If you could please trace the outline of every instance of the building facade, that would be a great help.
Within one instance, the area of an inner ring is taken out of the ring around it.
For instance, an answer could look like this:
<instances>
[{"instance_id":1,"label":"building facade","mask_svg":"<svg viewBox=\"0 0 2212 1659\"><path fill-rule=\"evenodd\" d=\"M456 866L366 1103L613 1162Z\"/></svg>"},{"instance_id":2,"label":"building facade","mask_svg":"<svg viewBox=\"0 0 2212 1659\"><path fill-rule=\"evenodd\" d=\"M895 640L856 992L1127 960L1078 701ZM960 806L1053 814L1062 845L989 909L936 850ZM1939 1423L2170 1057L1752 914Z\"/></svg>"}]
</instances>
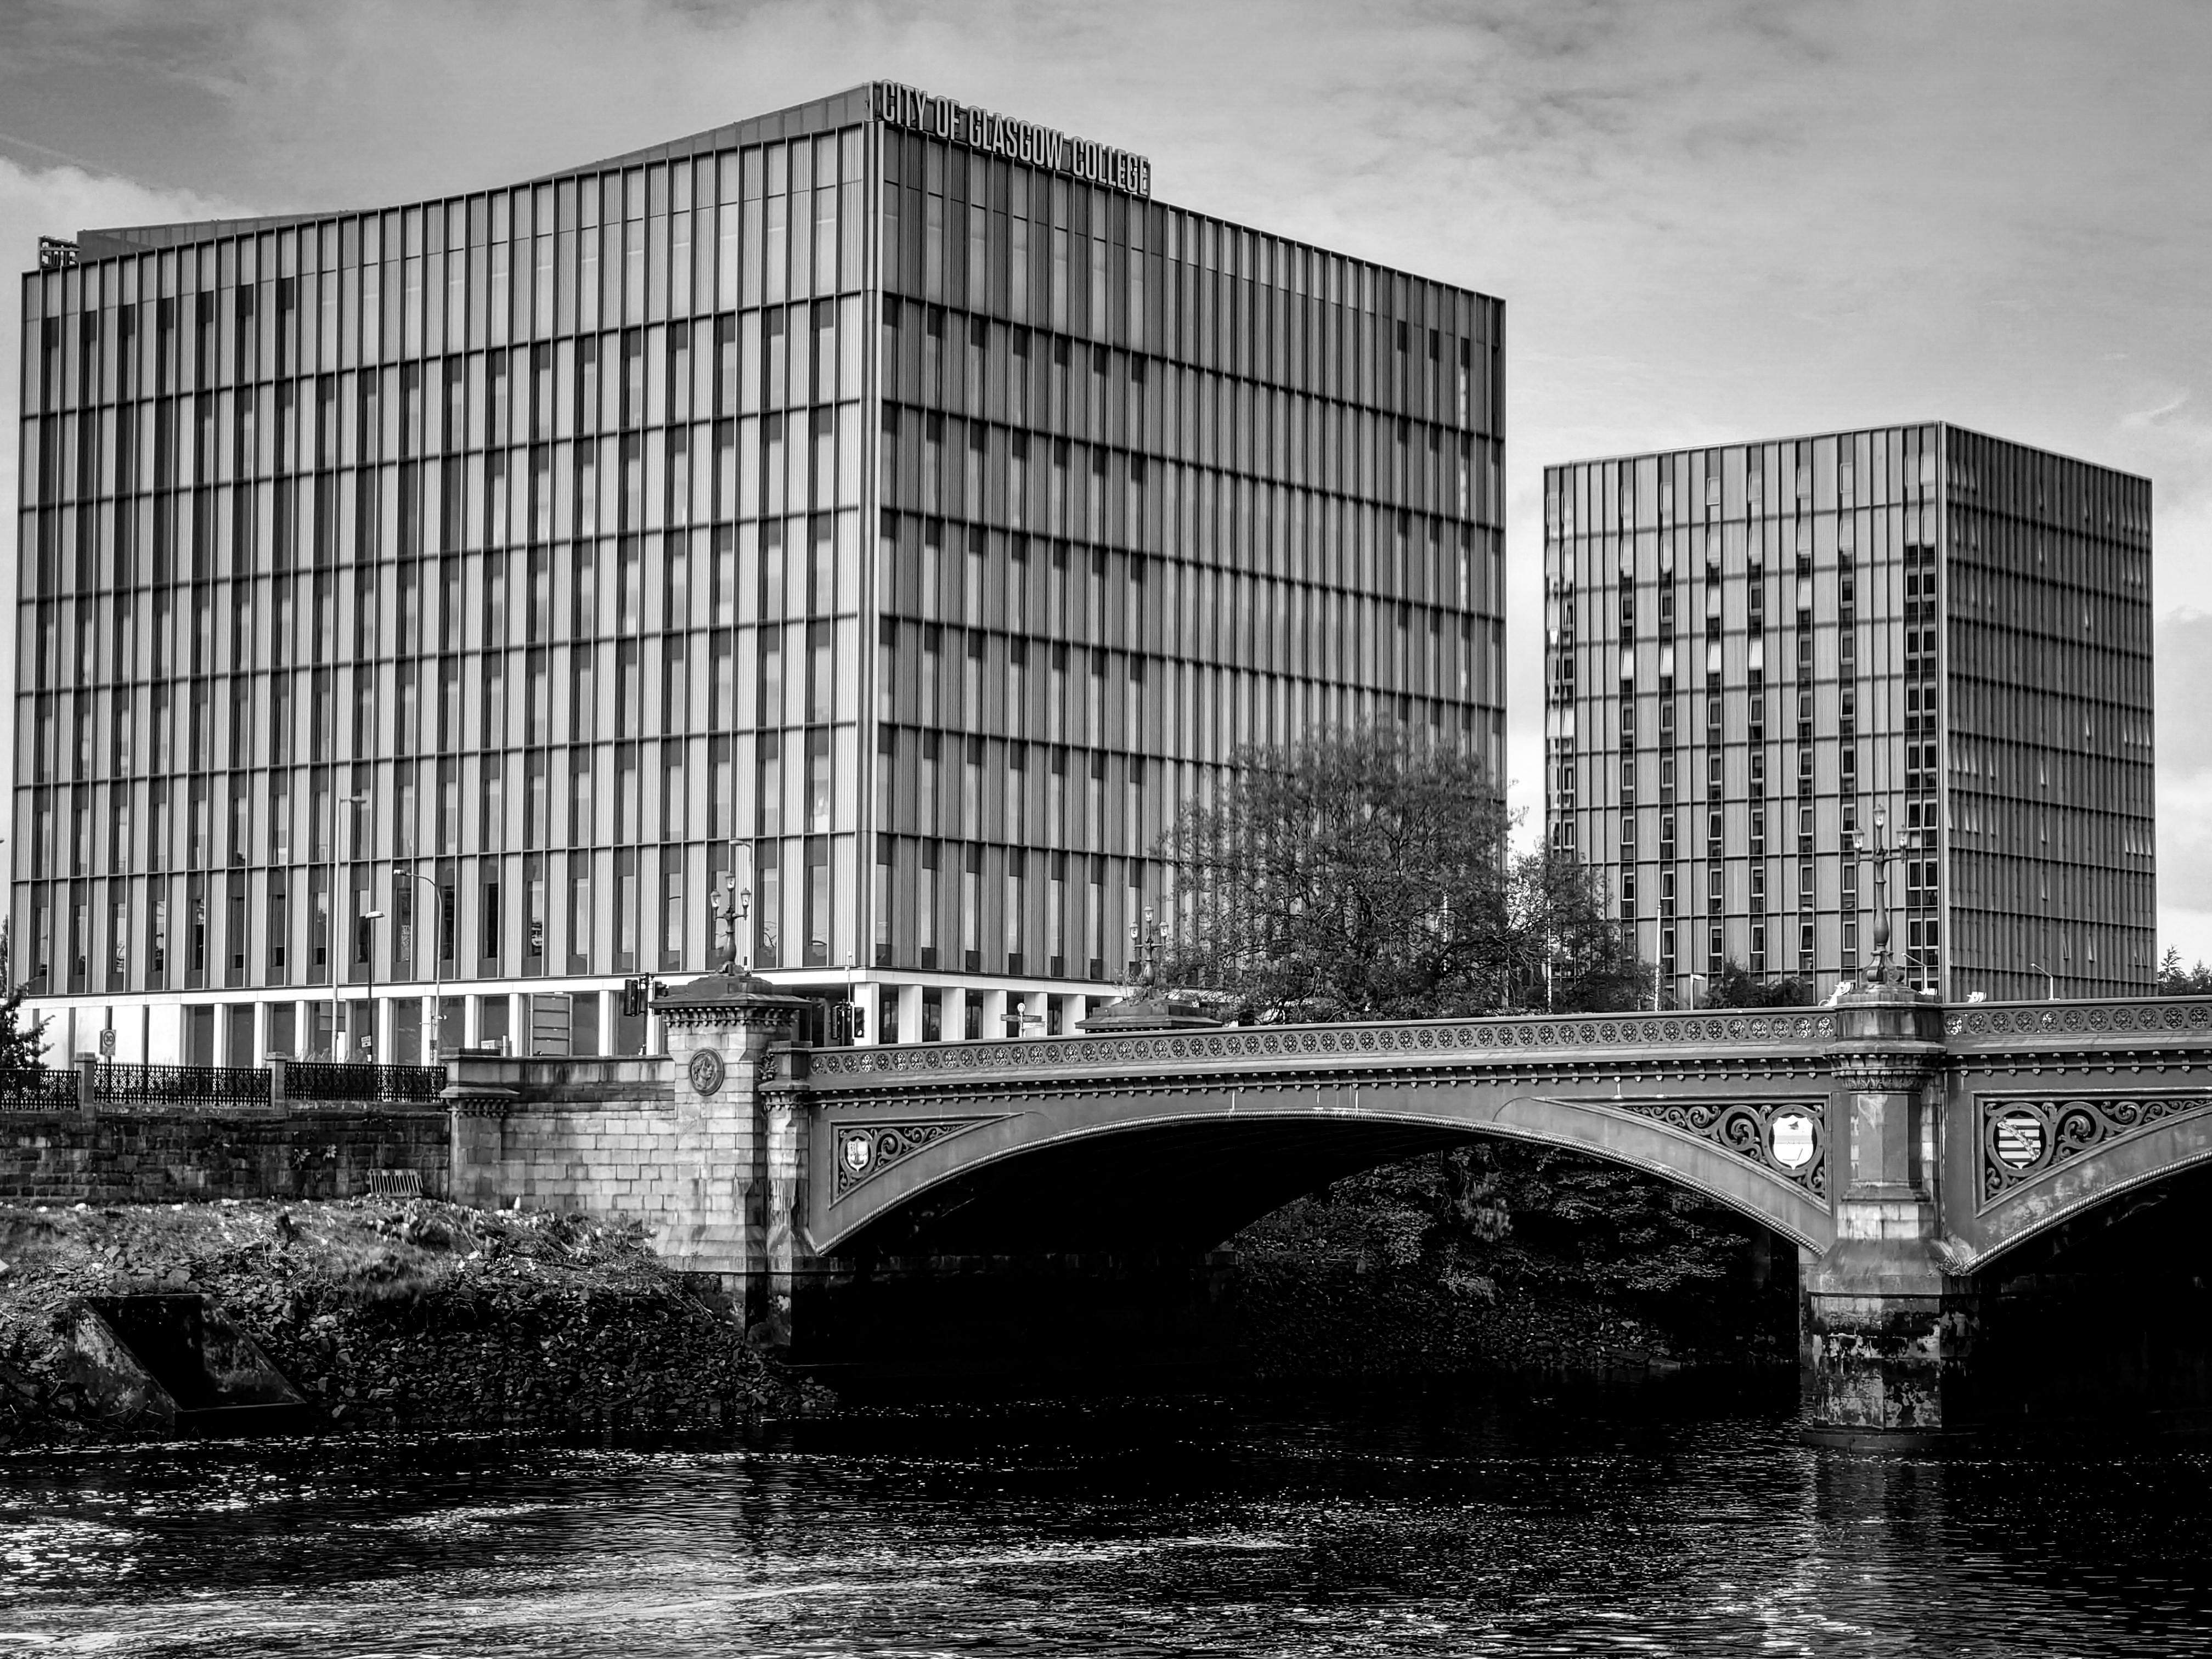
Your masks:
<instances>
[{"instance_id":1,"label":"building facade","mask_svg":"<svg viewBox=\"0 0 2212 1659\"><path fill-rule=\"evenodd\" d=\"M503 1036L517 1048L632 1054L654 1039L618 994L626 978L702 971L730 948L776 983L857 1011L833 1029L901 1042L1071 1024L1123 969L1129 927L1166 891L1156 840L1237 749L1360 719L1396 719L1503 762L1502 307L1497 301L1155 202L1143 158L882 83L532 182L380 211L84 233L73 265L25 277L12 964L57 1022L58 1048L205 1060L339 1050L399 1060Z\"/></svg>"},{"instance_id":2,"label":"building facade","mask_svg":"<svg viewBox=\"0 0 2212 1659\"><path fill-rule=\"evenodd\" d=\"M1622 921L1658 969L1662 996L1686 1005L1723 965L1810 980L1820 995L1869 963L1878 906L1892 917L1892 956L1914 982L1955 999L2099 995L2143 990L2156 970L2149 483L2141 478L1939 423L1574 463L1546 469L1547 785L1548 835L1606 872Z\"/></svg>"}]
</instances>

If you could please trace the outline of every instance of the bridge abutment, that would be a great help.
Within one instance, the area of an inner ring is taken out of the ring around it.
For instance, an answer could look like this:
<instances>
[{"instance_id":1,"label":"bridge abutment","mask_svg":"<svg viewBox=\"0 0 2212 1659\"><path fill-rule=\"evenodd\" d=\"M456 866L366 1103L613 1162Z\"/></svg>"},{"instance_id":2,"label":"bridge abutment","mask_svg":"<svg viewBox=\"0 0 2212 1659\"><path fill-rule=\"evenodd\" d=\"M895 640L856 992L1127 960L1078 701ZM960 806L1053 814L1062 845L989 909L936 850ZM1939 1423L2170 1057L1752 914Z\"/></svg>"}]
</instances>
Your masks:
<instances>
[{"instance_id":1,"label":"bridge abutment","mask_svg":"<svg viewBox=\"0 0 2212 1659\"><path fill-rule=\"evenodd\" d=\"M669 1241L662 1249L691 1271L715 1273L731 1292L741 1293L748 1340L761 1347L779 1351L789 1348L805 1152L805 1115L798 1100L789 1046L805 1000L778 994L763 981L713 973L687 982L656 999L653 1007L667 1024L676 1139L683 1159Z\"/></svg>"},{"instance_id":2,"label":"bridge abutment","mask_svg":"<svg viewBox=\"0 0 2212 1659\"><path fill-rule=\"evenodd\" d=\"M1978 1325L1977 1298L1944 1270L1939 1248L1942 1237L1937 1177L1943 1046L1941 1007L1901 985L1881 983L1843 994L1836 1005L1837 1037L1829 1052L1833 1079L1830 1111L1832 1142L1848 1150L1832 1245L1804 1262L1801 1330L1812 1437L1831 1443L1897 1446L1957 1432L1972 1420L1968 1382Z\"/></svg>"}]
</instances>

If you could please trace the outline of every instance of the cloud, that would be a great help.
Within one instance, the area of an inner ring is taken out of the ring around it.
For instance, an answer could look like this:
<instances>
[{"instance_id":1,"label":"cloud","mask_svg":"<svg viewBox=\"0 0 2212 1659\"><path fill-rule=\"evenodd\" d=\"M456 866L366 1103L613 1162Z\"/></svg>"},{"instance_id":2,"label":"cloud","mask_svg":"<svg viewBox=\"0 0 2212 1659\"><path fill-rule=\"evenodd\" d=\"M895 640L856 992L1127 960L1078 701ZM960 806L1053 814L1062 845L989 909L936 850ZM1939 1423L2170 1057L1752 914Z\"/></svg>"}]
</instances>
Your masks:
<instances>
[{"instance_id":1,"label":"cloud","mask_svg":"<svg viewBox=\"0 0 2212 1659\"><path fill-rule=\"evenodd\" d=\"M1524 803L1540 803L1540 466L1581 456L1938 417L2148 474L2155 480L2158 605L2167 616L2212 609L2212 429L2200 412L2212 337L2199 275L2212 261L2212 227L2197 182L2212 172L2212 106L2195 84L2212 54L2212 9L2182 0L2087 9L2064 0L1778 8L1744 0L364 0L306 8L278 0L15 0L0 20L0 102L9 131L44 148L0 175L0 240L27 255L35 230L184 216L237 204L264 211L392 203L487 185L627 149L884 76L1149 153L1162 197L1503 296L1508 301L1510 766ZM2180 776L2201 763L2175 712L2202 700L2168 675L2167 757ZM49 165L47 150L86 157L143 184ZM2162 863L2171 884L2202 854L2192 831ZM2194 623L2163 645L2203 657Z\"/></svg>"}]
</instances>

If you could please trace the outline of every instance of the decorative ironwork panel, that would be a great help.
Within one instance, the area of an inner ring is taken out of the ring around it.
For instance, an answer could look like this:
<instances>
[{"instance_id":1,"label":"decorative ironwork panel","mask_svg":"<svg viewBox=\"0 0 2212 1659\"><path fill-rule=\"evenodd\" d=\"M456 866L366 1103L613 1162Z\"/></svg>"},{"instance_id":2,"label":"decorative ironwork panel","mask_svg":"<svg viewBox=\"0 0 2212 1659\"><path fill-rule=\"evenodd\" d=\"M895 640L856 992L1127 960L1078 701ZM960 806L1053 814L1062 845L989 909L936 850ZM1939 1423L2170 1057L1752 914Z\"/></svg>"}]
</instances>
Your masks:
<instances>
[{"instance_id":1,"label":"decorative ironwork panel","mask_svg":"<svg viewBox=\"0 0 2212 1659\"><path fill-rule=\"evenodd\" d=\"M0 1084L0 1112L42 1113L76 1111L78 1105L78 1082L75 1070L41 1068L34 1073Z\"/></svg>"},{"instance_id":2,"label":"decorative ironwork panel","mask_svg":"<svg viewBox=\"0 0 2212 1659\"><path fill-rule=\"evenodd\" d=\"M982 1116L968 1118L897 1122L854 1121L838 1124L833 1128L836 1170L832 1199L841 1199L929 1146L999 1118Z\"/></svg>"},{"instance_id":3,"label":"decorative ironwork panel","mask_svg":"<svg viewBox=\"0 0 2212 1659\"><path fill-rule=\"evenodd\" d=\"M270 1100L269 1073L260 1068L103 1063L93 1067L94 1100L101 1110L155 1109L204 1105L267 1105Z\"/></svg>"},{"instance_id":4,"label":"decorative ironwork panel","mask_svg":"<svg viewBox=\"0 0 2212 1659\"><path fill-rule=\"evenodd\" d=\"M431 1103L438 1101L447 1079L442 1066L412 1066L350 1062L291 1062L286 1068L286 1093L294 1101Z\"/></svg>"},{"instance_id":5,"label":"decorative ironwork panel","mask_svg":"<svg viewBox=\"0 0 2212 1659\"><path fill-rule=\"evenodd\" d=\"M2008 1194L2045 1179L2083 1154L2146 1133L2172 1121L2212 1112L2212 1095L2199 1092L2033 1098L2015 1095L1978 1096L1982 1181L1977 1209L1984 1209Z\"/></svg>"},{"instance_id":6,"label":"decorative ironwork panel","mask_svg":"<svg viewBox=\"0 0 2212 1659\"><path fill-rule=\"evenodd\" d=\"M1622 1101L1619 1107L1712 1143L1790 1181L1817 1198L1826 1199L1825 1103L1817 1102L1650 1103Z\"/></svg>"}]
</instances>

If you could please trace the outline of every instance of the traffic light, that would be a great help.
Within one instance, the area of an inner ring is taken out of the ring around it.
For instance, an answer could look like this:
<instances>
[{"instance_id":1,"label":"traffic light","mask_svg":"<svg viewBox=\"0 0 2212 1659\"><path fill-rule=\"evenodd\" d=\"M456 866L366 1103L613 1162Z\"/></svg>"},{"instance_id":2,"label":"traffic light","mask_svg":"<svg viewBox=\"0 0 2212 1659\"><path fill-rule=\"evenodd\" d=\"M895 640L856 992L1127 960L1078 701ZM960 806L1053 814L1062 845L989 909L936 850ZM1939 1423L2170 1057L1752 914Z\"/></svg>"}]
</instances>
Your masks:
<instances>
[{"instance_id":1,"label":"traffic light","mask_svg":"<svg viewBox=\"0 0 2212 1659\"><path fill-rule=\"evenodd\" d=\"M636 1018L643 1016L647 1010L647 980L640 975L624 979L622 992L621 1012L625 1018Z\"/></svg>"},{"instance_id":2,"label":"traffic light","mask_svg":"<svg viewBox=\"0 0 2212 1659\"><path fill-rule=\"evenodd\" d=\"M866 1033L866 1012L865 1006L860 1004L848 1005L851 1015L850 1024L852 1038L856 1041L865 1039Z\"/></svg>"}]
</instances>

